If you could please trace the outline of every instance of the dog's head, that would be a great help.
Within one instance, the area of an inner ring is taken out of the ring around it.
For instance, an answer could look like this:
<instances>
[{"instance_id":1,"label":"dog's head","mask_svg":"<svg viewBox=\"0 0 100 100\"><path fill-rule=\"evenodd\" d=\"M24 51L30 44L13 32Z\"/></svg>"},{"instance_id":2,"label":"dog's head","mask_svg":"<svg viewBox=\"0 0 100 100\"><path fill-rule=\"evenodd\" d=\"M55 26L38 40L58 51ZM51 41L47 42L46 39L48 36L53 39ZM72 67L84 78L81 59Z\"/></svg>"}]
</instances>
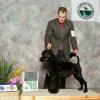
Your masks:
<instances>
[{"instance_id":1,"label":"dog's head","mask_svg":"<svg viewBox=\"0 0 100 100\"><path fill-rule=\"evenodd\" d=\"M50 50L45 50L41 53L42 57L41 55L40 60L42 62L48 61L50 58L55 57L54 52L53 54L53 50L49 49Z\"/></svg>"}]
</instances>

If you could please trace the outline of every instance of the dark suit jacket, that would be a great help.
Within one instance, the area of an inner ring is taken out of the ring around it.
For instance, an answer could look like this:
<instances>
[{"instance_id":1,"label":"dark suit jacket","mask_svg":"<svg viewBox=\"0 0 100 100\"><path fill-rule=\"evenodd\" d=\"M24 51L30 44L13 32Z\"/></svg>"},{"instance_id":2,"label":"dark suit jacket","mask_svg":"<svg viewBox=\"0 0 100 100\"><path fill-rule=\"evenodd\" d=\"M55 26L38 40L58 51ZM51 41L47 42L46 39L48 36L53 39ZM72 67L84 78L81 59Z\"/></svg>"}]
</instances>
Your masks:
<instances>
[{"instance_id":1,"label":"dark suit jacket","mask_svg":"<svg viewBox=\"0 0 100 100\"><path fill-rule=\"evenodd\" d=\"M66 19L64 23L64 28L63 32L61 31L60 24L58 20L58 18L54 19L50 21L49 21L46 32L45 37L45 47L47 47L47 43L51 43L52 44L52 48L54 52L55 53L56 53L60 46L62 43L62 45L66 58L69 59L70 51L70 43L71 43L73 50L74 48L78 49L77 44L76 37L74 36L72 36L71 31L74 31L74 29L72 21Z\"/></svg>"}]
</instances>

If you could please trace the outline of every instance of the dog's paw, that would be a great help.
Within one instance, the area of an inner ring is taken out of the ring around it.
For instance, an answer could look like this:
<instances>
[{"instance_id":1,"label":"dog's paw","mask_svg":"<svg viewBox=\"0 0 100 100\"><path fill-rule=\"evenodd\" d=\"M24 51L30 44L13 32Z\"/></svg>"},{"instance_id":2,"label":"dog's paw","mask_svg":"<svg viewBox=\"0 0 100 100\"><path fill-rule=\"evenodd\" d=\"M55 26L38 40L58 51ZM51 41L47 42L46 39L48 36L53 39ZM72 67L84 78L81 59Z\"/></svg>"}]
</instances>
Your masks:
<instances>
[{"instance_id":1,"label":"dog's paw","mask_svg":"<svg viewBox=\"0 0 100 100\"><path fill-rule=\"evenodd\" d=\"M77 89L79 90L83 90L82 86L81 88Z\"/></svg>"},{"instance_id":2,"label":"dog's paw","mask_svg":"<svg viewBox=\"0 0 100 100\"><path fill-rule=\"evenodd\" d=\"M54 94L58 93L59 91L59 89L53 89L55 90L49 89L48 88L48 92Z\"/></svg>"},{"instance_id":3,"label":"dog's paw","mask_svg":"<svg viewBox=\"0 0 100 100\"><path fill-rule=\"evenodd\" d=\"M87 90L86 88L83 92L85 93L89 91Z\"/></svg>"}]
</instances>

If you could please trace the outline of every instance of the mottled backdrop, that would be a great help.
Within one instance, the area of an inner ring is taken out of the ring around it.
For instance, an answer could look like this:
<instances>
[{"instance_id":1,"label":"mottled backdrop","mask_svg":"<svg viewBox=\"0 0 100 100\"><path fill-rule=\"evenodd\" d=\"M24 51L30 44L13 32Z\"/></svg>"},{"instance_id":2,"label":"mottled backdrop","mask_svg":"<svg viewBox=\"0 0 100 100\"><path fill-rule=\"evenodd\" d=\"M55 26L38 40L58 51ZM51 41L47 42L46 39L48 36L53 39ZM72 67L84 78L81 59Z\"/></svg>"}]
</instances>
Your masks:
<instances>
[{"instance_id":1,"label":"mottled backdrop","mask_svg":"<svg viewBox=\"0 0 100 100\"><path fill-rule=\"evenodd\" d=\"M42 88L45 75L45 70L41 70L41 64L38 59L39 59L41 51L44 49L44 37L46 28L48 21L57 16L57 10L59 6L65 6L68 10L68 17L70 20L71 12L71 1L69 0L0 0L0 56L2 56L7 60L12 61L16 61L17 65L19 65L24 66L27 71L31 71L38 70L40 74L39 83L39 87ZM87 80L89 89L90 88L100 88L100 24L95 22L79 22L75 21L74 24L77 38L79 50L79 54L81 62L82 70L84 78ZM79 84L72 76L70 78L66 79L66 88L76 88L80 85Z\"/></svg>"}]
</instances>

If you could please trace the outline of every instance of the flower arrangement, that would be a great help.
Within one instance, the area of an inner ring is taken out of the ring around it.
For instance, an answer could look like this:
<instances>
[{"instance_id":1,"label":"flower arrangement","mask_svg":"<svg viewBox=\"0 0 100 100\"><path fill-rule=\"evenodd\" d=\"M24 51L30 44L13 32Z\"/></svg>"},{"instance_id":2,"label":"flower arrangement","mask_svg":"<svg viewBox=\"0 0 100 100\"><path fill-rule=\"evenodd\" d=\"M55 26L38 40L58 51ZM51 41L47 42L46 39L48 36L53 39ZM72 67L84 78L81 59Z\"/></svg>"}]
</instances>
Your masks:
<instances>
[{"instance_id":1,"label":"flower arrangement","mask_svg":"<svg viewBox=\"0 0 100 100\"><path fill-rule=\"evenodd\" d=\"M21 91L22 91L22 82L23 84L21 77L21 73L22 75L23 69L21 67L17 67L15 70L14 69L10 75L10 79L8 81L9 84L12 85L16 85L18 90Z\"/></svg>"},{"instance_id":2,"label":"flower arrangement","mask_svg":"<svg viewBox=\"0 0 100 100\"><path fill-rule=\"evenodd\" d=\"M15 63L16 62L10 63L4 59L2 57L0 60L0 84L11 84L9 85L14 84L16 85L18 90L21 90L22 84L21 75L23 71L23 68L22 67L18 67L14 68L15 66L14 65ZM14 66L14 67L13 67L13 66Z\"/></svg>"},{"instance_id":3,"label":"flower arrangement","mask_svg":"<svg viewBox=\"0 0 100 100\"><path fill-rule=\"evenodd\" d=\"M21 78L19 77L13 77L15 78L11 78L8 82L11 86L14 85L16 85L18 90L21 91L22 91L22 83L23 83Z\"/></svg>"}]
</instances>

